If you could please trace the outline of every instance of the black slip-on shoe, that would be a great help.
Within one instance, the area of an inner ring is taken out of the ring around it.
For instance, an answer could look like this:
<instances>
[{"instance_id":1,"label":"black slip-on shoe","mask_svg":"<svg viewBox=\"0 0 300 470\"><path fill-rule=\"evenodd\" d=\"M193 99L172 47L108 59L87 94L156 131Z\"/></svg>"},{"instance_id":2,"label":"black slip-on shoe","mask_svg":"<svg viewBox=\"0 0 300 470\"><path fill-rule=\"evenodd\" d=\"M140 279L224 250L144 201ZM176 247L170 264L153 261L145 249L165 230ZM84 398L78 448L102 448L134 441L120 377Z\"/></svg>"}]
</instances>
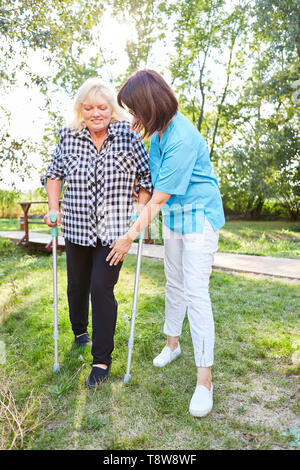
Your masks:
<instances>
[{"instance_id":1,"label":"black slip-on shoe","mask_svg":"<svg viewBox=\"0 0 300 470\"><path fill-rule=\"evenodd\" d=\"M74 341L77 346L83 346L90 345L91 343L91 342L88 332L87 332L77 337L76 335Z\"/></svg>"},{"instance_id":2,"label":"black slip-on shoe","mask_svg":"<svg viewBox=\"0 0 300 470\"><path fill-rule=\"evenodd\" d=\"M99 384L107 379L109 374L110 366L109 366L105 369L95 366L93 366L91 372L88 377L87 382L87 387L90 389L95 387Z\"/></svg>"}]
</instances>

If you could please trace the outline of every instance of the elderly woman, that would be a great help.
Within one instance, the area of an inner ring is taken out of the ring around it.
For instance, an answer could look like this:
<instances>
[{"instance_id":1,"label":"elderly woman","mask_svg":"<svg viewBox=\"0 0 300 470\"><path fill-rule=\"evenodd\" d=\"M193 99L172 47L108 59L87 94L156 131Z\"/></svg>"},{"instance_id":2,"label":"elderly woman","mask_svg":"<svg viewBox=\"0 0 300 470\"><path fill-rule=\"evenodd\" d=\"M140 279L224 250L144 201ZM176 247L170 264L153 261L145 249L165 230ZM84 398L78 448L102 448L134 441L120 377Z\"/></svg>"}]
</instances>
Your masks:
<instances>
[{"instance_id":1,"label":"elderly woman","mask_svg":"<svg viewBox=\"0 0 300 470\"><path fill-rule=\"evenodd\" d=\"M107 378L112 360L111 356L114 346L114 337L117 315L117 302L114 295L114 287L117 282L124 255L118 258L119 264L111 266L106 260L112 242L128 230L133 204L133 190L136 178L138 182L138 201L140 205L145 205L151 196L152 186L147 151L139 136L130 129L130 123L126 120L128 115L120 108L113 92L97 78L90 78L80 88L75 99L73 123L59 131L59 141L46 174L46 188L48 197L49 213L43 218L49 226L56 225L50 222L50 214L55 211L60 225L59 200L64 179L67 184L63 199L63 208L61 232L65 240L68 285L67 289L70 319L75 338L75 343L80 346L91 342L87 331L90 293L92 308L92 346L93 366L87 380L87 385L90 389Z\"/></svg>"},{"instance_id":2,"label":"elderly woman","mask_svg":"<svg viewBox=\"0 0 300 470\"><path fill-rule=\"evenodd\" d=\"M194 416L204 416L211 411L213 404L213 390L211 372L213 361L214 339L214 324L209 292L209 282L214 254L217 250L219 229L224 225L224 216L221 198L216 177L213 171L206 142L196 128L178 110L177 100L172 90L159 74L150 70L142 70L132 75L122 87L118 95L119 104L127 108L134 118L132 127L136 130L145 129L145 135L151 135L149 162L154 189L152 197L142 211L137 220L123 237L115 241L108 257L111 265L117 265L119 258L123 259L139 232L146 227L162 207L164 219L164 239L165 253L164 257L166 280L165 317L164 332L167 336L167 344L153 362L154 366L163 367L177 358L181 352L179 341L183 322L187 308L197 370L197 384L189 406L190 413Z\"/></svg>"}]
</instances>

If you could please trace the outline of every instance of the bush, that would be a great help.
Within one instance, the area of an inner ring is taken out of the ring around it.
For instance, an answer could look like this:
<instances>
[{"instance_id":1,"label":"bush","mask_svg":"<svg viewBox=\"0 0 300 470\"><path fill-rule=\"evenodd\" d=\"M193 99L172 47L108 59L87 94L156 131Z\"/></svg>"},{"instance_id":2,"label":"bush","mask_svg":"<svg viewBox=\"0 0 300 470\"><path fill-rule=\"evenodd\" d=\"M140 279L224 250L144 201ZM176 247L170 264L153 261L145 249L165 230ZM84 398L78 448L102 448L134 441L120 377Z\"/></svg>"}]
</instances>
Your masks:
<instances>
[{"instance_id":1,"label":"bush","mask_svg":"<svg viewBox=\"0 0 300 470\"><path fill-rule=\"evenodd\" d=\"M0 239L0 259L7 258L14 255L17 249L15 243L12 242L12 241L5 239Z\"/></svg>"},{"instance_id":2,"label":"bush","mask_svg":"<svg viewBox=\"0 0 300 470\"><path fill-rule=\"evenodd\" d=\"M266 220L286 219L290 219L290 215L286 207L278 200L273 199L264 201L261 212L259 217L255 218ZM251 219L250 213L245 209L245 205L242 200L238 198L234 201L223 195L223 204L225 216L229 219L236 219L240 218Z\"/></svg>"},{"instance_id":3,"label":"bush","mask_svg":"<svg viewBox=\"0 0 300 470\"><path fill-rule=\"evenodd\" d=\"M261 214L263 218L270 218L274 219L283 218L288 218L289 214L287 210L282 204L282 203L276 200L266 200L263 205L262 212Z\"/></svg>"},{"instance_id":4,"label":"bush","mask_svg":"<svg viewBox=\"0 0 300 470\"><path fill-rule=\"evenodd\" d=\"M0 216L3 217L17 217L22 212L21 208L17 203L20 198L21 193L18 191L13 190L13 191L4 190L0 190Z\"/></svg>"}]
</instances>

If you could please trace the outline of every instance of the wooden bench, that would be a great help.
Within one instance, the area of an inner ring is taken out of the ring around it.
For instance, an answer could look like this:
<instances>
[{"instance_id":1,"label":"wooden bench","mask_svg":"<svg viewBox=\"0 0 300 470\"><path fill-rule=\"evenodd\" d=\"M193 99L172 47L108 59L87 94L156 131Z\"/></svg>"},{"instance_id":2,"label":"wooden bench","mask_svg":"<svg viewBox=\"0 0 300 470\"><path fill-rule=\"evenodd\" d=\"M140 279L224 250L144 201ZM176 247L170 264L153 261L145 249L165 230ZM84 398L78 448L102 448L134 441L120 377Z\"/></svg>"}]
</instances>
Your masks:
<instances>
[{"instance_id":1,"label":"wooden bench","mask_svg":"<svg viewBox=\"0 0 300 470\"><path fill-rule=\"evenodd\" d=\"M20 229L25 231L25 233L18 243L19 246L23 247L27 247L31 245L29 238L29 223L40 224L45 224L43 220L38 220L44 217L29 216L29 210L32 204L47 204L48 202L47 200L43 201L35 201L19 202L22 208L24 214L20 219ZM52 239L48 244L43 247L44 251L51 252L52 250ZM56 238L57 249L61 250L61 247L58 246L58 241ZM62 200L59 204L61 205Z\"/></svg>"}]
</instances>

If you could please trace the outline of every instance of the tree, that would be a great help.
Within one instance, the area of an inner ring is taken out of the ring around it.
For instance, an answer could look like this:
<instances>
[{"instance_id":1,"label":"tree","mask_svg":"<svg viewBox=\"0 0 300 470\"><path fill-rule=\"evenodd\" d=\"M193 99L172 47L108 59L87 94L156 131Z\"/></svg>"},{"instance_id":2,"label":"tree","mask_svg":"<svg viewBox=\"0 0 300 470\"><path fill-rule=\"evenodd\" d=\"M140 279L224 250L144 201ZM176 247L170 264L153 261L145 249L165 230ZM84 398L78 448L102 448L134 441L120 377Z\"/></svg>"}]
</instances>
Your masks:
<instances>
[{"instance_id":1,"label":"tree","mask_svg":"<svg viewBox=\"0 0 300 470\"><path fill-rule=\"evenodd\" d=\"M257 20L255 27L256 31L264 36L269 38L270 43L274 45L279 55L284 51L298 52L297 53L300 60L300 5L298 0L256 0L255 5L255 10L258 22Z\"/></svg>"},{"instance_id":2,"label":"tree","mask_svg":"<svg viewBox=\"0 0 300 470\"><path fill-rule=\"evenodd\" d=\"M229 51L228 57L228 61L226 65L226 79L224 88L219 101L217 104L217 110L210 147L210 158L213 159L217 135L221 121L222 115L224 110L224 106L229 90L230 80L235 57L235 47L237 40L241 34L245 35L248 7L249 6L242 3L236 6L231 15L227 18L225 23L230 32L228 35L229 39L229 43L228 47ZM236 58L236 62L240 59ZM241 57L240 53L239 57Z\"/></svg>"},{"instance_id":3,"label":"tree","mask_svg":"<svg viewBox=\"0 0 300 470\"><path fill-rule=\"evenodd\" d=\"M207 96L211 90L211 80L208 71L208 62L213 51L217 50L221 45L221 26L223 18L222 13L224 5L224 0L192 0L188 2L180 0L166 10L171 21L175 21L173 25L175 53L171 60L170 68L173 80L179 94L179 99L181 104L191 116L199 131L202 131Z\"/></svg>"},{"instance_id":4,"label":"tree","mask_svg":"<svg viewBox=\"0 0 300 470\"><path fill-rule=\"evenodd\" d=\"M154 44L158 40L162 39L165 35L162 31L164 25L163 14L165 7L164 3L159 0L145 0L141 2L140 0L112 0L114 15L119 19L125 21L131 25L132 29L132 37L127 39L125 49L128 57L129 65L126 71L120 75L119 80L122 81L139 68L146 67Z\"/></svg>"},{"instance_id":5,"label":"tree","mask_svg":"<svg viewBox=\"0 0 300 470\"><path fill-rule=\"evenodd\" d=\"M231 8L221 0L193 0L189 2L181 1L169 8L169 16L175 16L175 53L172 59L170 67L173 79L178 91L181 106L190 117L201 133L207 138L210 145L210 156L217 164L218 158L217 150L220 130L226 122L223 117L226 101L232 93L230 83L232 75L238 75L243 63L243 55L238 46L242 47L240 37L246 35L249 8L248 3L242 0ZM223 84L217 84L220 74L224 79Z\"/></svg>"},{"instance_id":6,"label":"tree","mask_svg":"<svg viewBox=\"0 0 300 470\"><path fill-rule=\"evenodd\" d=\"M59 66L72 55L75 44L81 49L91 41L91 28L97 24L102 13L103 3L96 0L38 0L2 0L0 7L0 51L3 60L0 71L2 79L12 80L17 72L21 67L30 72L26 67L26 54L28 50L43 50L46 62L56 62ZM11 66L13 62L16 62L11 69L13 73L12 77L8 77L6 73L7 65Z\"/></svg>"},{"instance_id":7,"label":"tree","mask_svg":"<svg viewBox=\"0 0 300 470\"><path fill-rule=\"evenodd\" d=\"M279 129L274 126L269 135L269 144L266 150L273 160L274 175L273 176L273 197L275 196L287 210L292 220L296 220L300 214L300 141L299 126L297 130L288 123L284 123Z\"/></svg>"},{"instance_id":8,"label":"tree","mask_svg":"<svg viewBox=\"0 0 300 470\"><path fill-rule=\"evenodd\" d=\"M3 91L14 87L20 71L26 74L26 87L38 86L45 99L45 107L50 113L51 109L51 94L49 90L55 86L61 86L67 91L72 92L84 78L94 73L98 57L94 58L88 65L80 65L80 55L84 47L91 43L92 39L91 30L98 23L103 11L103 3L96 0L38 0L2 0L0 7L0 85ZM2 108L2 119L5 123L0 129L0 167L9 162L13 173L21 168L21 174L29 172L30 168L26 163L27 159L23 157L33 151L42 151L28 141L12 139L9 133L9 112ZM28 51L38 51L42 54L44 62L50 67L48 75L33 72L27 62ZM57 116L58 121L61 116Z\"/></svg>"}]
</instances>

